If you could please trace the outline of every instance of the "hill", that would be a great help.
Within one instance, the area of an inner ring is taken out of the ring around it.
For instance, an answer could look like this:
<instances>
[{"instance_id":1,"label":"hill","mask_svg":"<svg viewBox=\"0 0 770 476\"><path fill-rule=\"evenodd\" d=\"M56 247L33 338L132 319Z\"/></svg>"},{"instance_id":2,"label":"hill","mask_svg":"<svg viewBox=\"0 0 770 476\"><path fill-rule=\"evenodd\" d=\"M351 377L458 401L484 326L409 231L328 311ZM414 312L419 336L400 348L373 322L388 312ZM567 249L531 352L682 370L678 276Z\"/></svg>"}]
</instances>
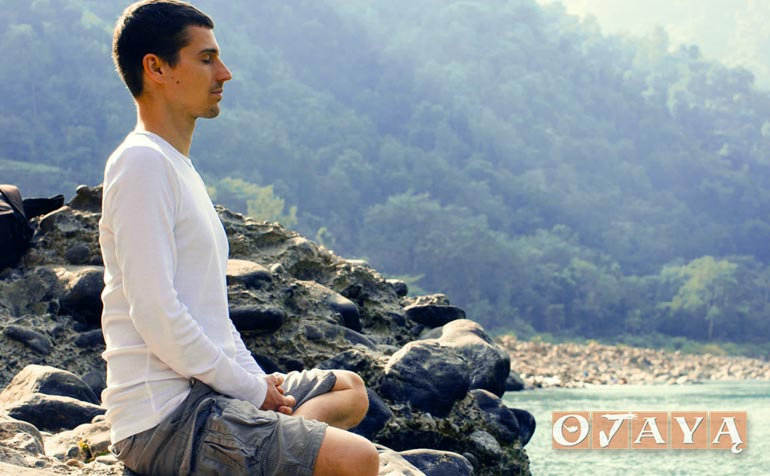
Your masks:
<instances>
[{"instance_id":1,"label":"hill","mask_svg":"<svg viewBox=\"0 0 770 476\"><path fill-rule=\"evenodd\" d=\"M623 335L680 337L764 344L770 340L770 305L768 301L770 214L770 96L756 87L752 73L705 59L696 46L671 51L665 34L637 40L603 35L594 22L582 22L556 6L541 6L533 0L388 2L264 1L197 2L213 16L223 57L236 76L226 88L221 118L200 124L191 158L206 175L214 201L261 219L277 219L345 255L365 257L380 270L408 281L413 289L448 293L485 326L529 336L534 332L613 339ZM23 2L0 13L0 44L10 57L0 67L8 81L0 124L0 172L3 181L19 183L27 196L69 191L77 183L99 184L103 160L133 125L133 107L109 60L110 30L121 7L96 0Z\"/></svg>"}]
</instances>

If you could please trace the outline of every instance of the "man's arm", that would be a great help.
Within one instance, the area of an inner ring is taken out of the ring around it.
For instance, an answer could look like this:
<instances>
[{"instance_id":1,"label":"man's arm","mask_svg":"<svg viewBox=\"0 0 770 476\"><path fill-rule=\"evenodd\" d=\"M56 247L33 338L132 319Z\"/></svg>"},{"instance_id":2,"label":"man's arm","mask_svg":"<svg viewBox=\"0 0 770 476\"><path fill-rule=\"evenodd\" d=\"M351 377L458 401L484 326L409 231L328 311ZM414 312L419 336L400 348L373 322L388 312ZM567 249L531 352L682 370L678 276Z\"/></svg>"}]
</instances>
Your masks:
<instances>
[{"instance_id":1,"label":"man's arm","mask_svg":"<svg viewBox=\"0 0 770 476\"><path fill-rule=\"evenodd\" d=\"M130 314L135 327L150 351L177 373L187 378L195 377L221 393L251 402L258 406L263 404L268 388L264 376L249 372L234 359L229 357L209 339L178 297L174 284L177 262L174 230L176 209L179 203L180 179L167 159L157 151L150 148L131 148L112 165L105 178L104 191L104 205L115 240L115 253L122 276L125 293L130 306Z\"/></svg>"}]
</instances>

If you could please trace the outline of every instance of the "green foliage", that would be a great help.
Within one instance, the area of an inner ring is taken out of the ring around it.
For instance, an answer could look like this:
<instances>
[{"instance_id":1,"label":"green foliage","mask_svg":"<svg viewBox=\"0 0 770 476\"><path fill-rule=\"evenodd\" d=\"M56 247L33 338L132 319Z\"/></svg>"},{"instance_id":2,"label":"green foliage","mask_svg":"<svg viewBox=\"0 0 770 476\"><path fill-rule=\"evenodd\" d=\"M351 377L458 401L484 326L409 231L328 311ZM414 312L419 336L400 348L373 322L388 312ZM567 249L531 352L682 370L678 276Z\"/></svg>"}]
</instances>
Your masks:
<instances>
[{"instance_id":1,"label":"green foliage","mask_svg":"<svg viewBox=\"0 0 770 476\"><path fill-rule=\"evenodd\" d=\"M422 276L412 291L443 292L488 328L511 329L519 334L608 339L622 335L683 337L719 343L730 340L760 345L770 339L770 95L756 88L751 73L706 60L694 45L673 50L663 29L641 40L602 36L594 23L570 17L558 6L542 6L534 0L456 0L330 2L310 0L253 2L200 0L197 4L216 18L216 35L234 79L226 85L221 117L198 123L192 156L217 202L258 219L281 221L346 256L368 256L372 265L390 275ZM63 0L26 2L0 12L0 47L8 54L0 69L7 82L0 120L1 181L21 183L26 196L71 193L77 183L99 183L105 158L131 128L134 108L109 59L111 25L123 7L113 2Z\"/></svg>"},{"instance_id":2,"label":"green foliage","mask_svg":"<svg viewBox=\"0 0 770 476\"><path fill-rule=\"evenodd\" d=\"M297 222L297 206L290 207L288 213L284 215L285 203L284 199L277 197L274 193L273 185L261 186L248 182L239 178L226 177L216 181L216 185L208 184L208 188L210 196L236 211L245 211L246 215L257 220L277 222L288 228L296 226Z\"/></svg>"}]
</instances>

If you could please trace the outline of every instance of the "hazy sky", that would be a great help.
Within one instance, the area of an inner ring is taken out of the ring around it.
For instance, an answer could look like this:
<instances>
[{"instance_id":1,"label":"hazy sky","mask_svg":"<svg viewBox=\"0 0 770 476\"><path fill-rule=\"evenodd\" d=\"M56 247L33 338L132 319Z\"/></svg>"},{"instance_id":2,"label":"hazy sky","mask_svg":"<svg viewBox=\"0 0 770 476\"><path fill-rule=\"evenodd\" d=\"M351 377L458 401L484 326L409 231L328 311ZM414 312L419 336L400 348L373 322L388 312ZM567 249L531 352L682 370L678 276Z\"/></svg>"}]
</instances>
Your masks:
<instances>
[{"instance_id":1,"label":"hazy sky","mask_svg":"<svg viewBox=\"0 0 770 476\"><path fill-rule=\"evenodd\" d=\"M605 34L630 34L636 36L646 36L658 26L666 30L674 47L684 43L698 45L705 57L717 59L729 65L741 65L752 71L765 88L770 86L770 0L538 0L541 4L562 1L568 12L582 17L588 15L594 16Z\"/></svg>"}]
</instances>

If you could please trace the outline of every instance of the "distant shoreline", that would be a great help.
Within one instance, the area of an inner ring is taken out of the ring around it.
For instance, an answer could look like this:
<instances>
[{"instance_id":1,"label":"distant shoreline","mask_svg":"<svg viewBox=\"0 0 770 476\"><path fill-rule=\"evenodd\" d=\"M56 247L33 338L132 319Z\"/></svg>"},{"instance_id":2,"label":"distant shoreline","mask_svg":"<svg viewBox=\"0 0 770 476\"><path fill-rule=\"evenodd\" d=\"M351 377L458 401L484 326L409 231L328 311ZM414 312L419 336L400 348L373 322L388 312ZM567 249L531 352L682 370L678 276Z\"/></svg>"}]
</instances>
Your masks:
<instances>
[{"instance_id":1,"label":"distant shoreline","mask_svg":"<svg viewBox=\"0 0 770 476\"><path fill-rule=\"evenodd\" d=\"M556 344L552 343L521 341L512 336L502 336L498 340L511 357L511 369L518 373L528 388L580 388L592 385L652 384L681 384L727 380L770 380L770 362L754 358L735 356L699 355L620 345L585 344L569 343Z\"/></svg>"}]
</instances>

